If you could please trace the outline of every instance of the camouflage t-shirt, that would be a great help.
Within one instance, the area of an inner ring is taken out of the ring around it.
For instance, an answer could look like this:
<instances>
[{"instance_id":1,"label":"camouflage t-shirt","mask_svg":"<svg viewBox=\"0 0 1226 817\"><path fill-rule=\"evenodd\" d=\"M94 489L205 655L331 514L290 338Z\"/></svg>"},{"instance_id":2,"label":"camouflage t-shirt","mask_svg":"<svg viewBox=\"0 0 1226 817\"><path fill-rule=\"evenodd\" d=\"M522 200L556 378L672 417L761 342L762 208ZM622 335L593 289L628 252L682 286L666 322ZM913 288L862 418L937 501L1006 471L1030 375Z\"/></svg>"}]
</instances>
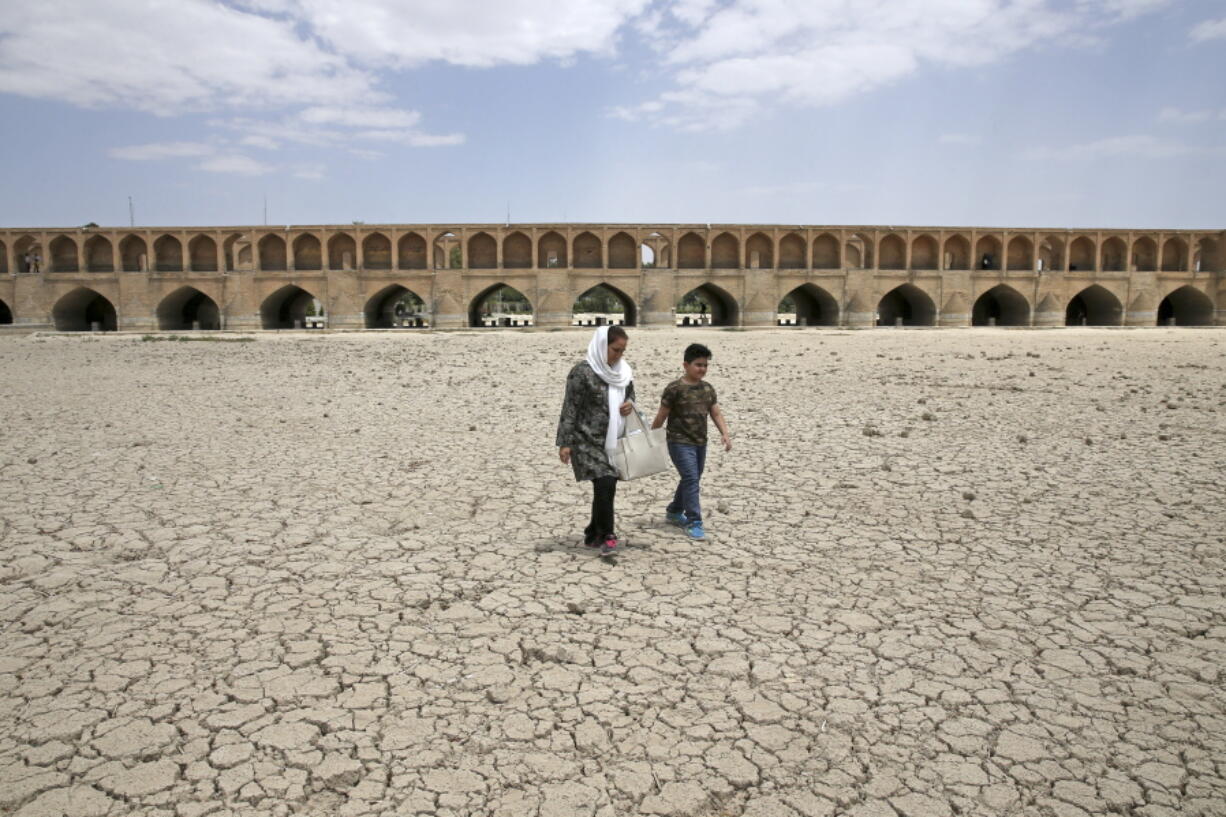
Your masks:
<instances>
[{"instance_id":1,"label":"camouflage t-shirt","mask_svg":"<svg viewBox=\"0 0 1226 817\"><path fill-rule=\"evenodd\" d=\"M670 409L666 424L668 442L701 446L707 444L707 419L712 408L717 402L715 389L705 381L690 385L680 378L666 385L660 403Z\"/></svg>"}]
</instances>

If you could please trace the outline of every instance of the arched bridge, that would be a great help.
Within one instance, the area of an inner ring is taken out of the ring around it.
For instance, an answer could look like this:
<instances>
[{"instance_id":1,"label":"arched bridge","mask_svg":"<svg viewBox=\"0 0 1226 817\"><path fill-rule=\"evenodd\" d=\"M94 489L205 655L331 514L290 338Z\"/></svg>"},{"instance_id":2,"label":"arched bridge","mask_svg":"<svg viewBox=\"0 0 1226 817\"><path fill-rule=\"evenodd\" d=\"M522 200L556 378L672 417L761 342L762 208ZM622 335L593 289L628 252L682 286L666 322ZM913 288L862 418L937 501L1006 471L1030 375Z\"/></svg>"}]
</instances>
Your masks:
<instances>
[{"instance_id":1,"label":"arched bridge","mask_svg":"<svg viewBox=\"0 0 1226 817\"><path fill-rule=\"evenodd\" d=\"M786 323L814 326L895 326L1226 325L1226 231L1104 230L674 224L357 225L197 228L52 228L0 230L0 323L12 329L277 329L309 324L351 329L409 325L449 328L489 324L491 294L511 291L536 327L571 326L578 299L596 288L615 299L622 322L651 326L674 326L679 304L703 302L701 323L753 327Z\"/></svg>"}]
</instances>

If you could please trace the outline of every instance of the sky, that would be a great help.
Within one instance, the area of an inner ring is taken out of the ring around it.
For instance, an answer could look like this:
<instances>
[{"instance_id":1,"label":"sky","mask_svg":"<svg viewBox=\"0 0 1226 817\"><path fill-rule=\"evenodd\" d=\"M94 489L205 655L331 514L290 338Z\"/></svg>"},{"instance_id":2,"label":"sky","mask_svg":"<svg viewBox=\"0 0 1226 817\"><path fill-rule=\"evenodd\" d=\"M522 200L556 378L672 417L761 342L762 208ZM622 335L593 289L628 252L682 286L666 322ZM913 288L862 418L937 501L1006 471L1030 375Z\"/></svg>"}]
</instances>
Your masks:
<instances>
[{"instance_id":1,"label":"sky","mask_svg":"<svg viewBox=\"0 0 1226 817\"><path fill-rule=\"evenodd\" d=\"M0 0L1 226L160 226L510 222L867 224L1076 228L1209 229L1226 227L1226 0L384 0Z\"/></svg>"}]
</instances>

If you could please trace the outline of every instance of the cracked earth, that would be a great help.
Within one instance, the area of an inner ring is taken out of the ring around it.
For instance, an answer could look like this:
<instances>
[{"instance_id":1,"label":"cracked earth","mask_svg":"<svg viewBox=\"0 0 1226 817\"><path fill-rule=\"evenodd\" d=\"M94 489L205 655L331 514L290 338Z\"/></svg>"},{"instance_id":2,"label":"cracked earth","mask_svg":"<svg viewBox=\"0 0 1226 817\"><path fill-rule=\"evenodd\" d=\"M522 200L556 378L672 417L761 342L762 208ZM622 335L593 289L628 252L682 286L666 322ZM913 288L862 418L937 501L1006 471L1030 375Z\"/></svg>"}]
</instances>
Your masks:
<instances>
[{"instance_id":1,"label":"cracked earth","mask_svg":"<svg viewBox=\"0 0 1226 817\"><path fill-rule=\"evenodd\" d=\"M585 350L588 332L261 335L251 342L146 342L135 336L0 337L0 548L0 813L19 815L421 815L767 817L1006 815L1167 817L1226 814L1226 602L1223 598L1226 333L1219 331L632 331L628 356L648 406L679 369L683 344L700 339L715 350L711 373L736 439L733 453L711 450L703 489L711 540L697 545L662 523L671 477L622 484L616 503L627 552L610 565L579 545L591 491L558 462L552 443L566 372Z\"/></svg>"}]
</instances>

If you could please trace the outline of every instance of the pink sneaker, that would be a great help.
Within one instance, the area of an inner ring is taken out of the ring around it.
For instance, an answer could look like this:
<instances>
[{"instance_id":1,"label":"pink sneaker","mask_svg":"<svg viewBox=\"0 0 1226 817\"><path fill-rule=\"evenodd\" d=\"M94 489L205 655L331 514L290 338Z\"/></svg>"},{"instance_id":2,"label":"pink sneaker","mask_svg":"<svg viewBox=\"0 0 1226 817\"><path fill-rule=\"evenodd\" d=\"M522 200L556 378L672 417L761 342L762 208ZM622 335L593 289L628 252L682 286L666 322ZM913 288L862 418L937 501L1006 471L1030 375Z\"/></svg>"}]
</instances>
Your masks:
<instances>
[{"instance_id":1,"label":"pink sneaker","mask_svg":"<svg viewBox=\"0 0 1226 817\"><path fill-rule=\"evenodd\" d=\"M616 555L620 550L620 541L613 536L608 536L601 547L599 556L606 557Z\"/></svg>"}]
</instances>

